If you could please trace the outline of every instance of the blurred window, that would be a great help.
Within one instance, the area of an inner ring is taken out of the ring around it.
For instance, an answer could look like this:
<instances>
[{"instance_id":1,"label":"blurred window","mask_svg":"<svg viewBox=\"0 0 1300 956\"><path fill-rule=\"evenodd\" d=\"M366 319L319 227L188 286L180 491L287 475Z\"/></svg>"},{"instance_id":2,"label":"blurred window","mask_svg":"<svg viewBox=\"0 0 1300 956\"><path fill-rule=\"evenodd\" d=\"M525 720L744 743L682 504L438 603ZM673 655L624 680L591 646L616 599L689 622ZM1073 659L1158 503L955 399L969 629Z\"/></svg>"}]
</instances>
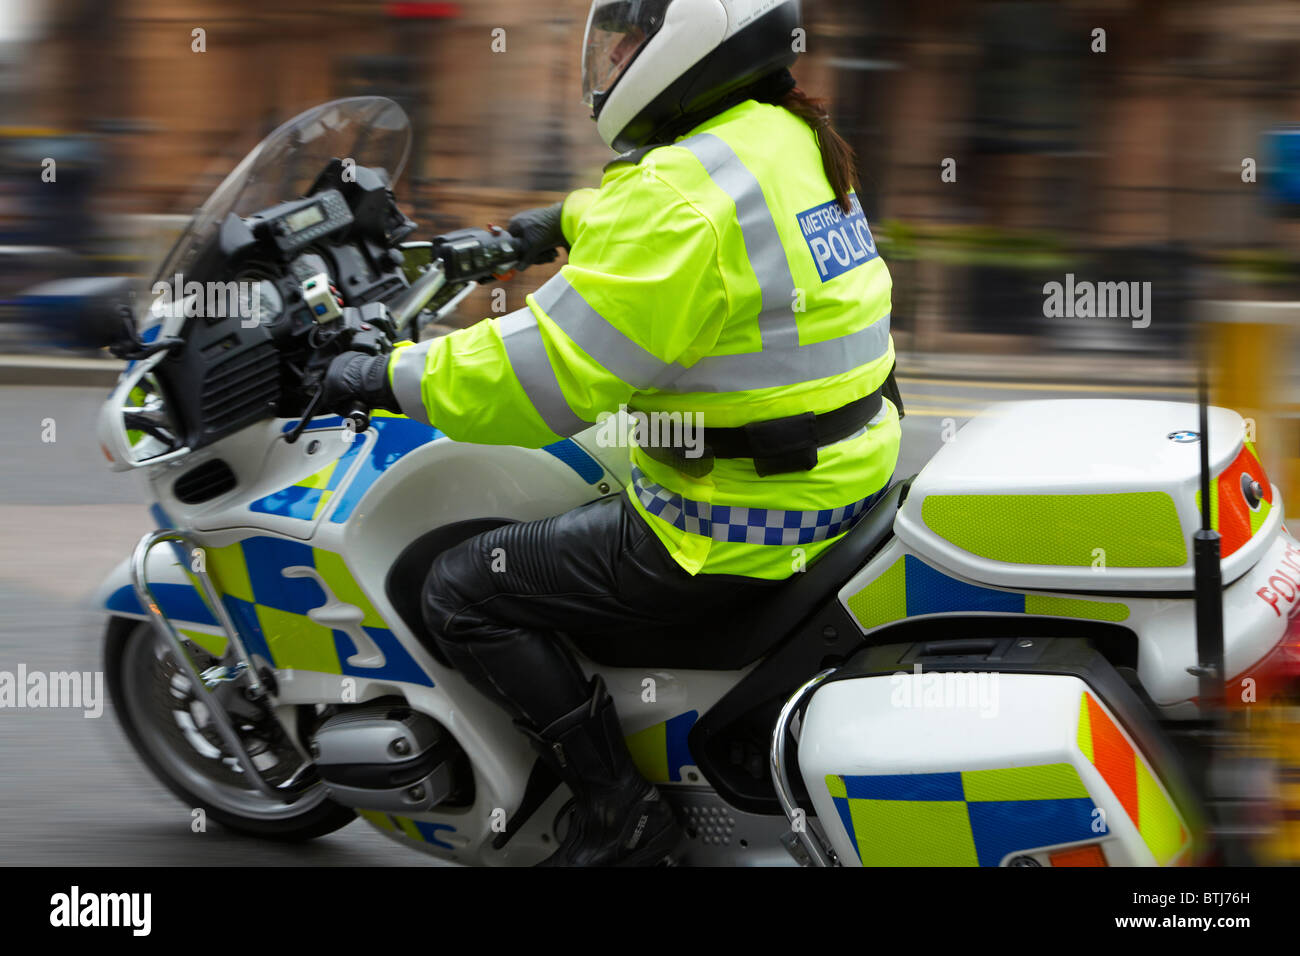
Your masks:
<instances>
[{"instance_id":1,"label":"blurred window","mask_svg":"<svg viewBox=\"0 0 1300 956\"><path fill-rule=\"evenodd\" d=\"M1073 34L1067 36L1061 11L1055 4L1015 1L989 4L981 15L978 33L982 52L975 80L974 145L977 153L1054 153L1072 151L1077 141L1081 107L1079 92L1079 59L1088 53Z\"/></svg>"}]
</instances>

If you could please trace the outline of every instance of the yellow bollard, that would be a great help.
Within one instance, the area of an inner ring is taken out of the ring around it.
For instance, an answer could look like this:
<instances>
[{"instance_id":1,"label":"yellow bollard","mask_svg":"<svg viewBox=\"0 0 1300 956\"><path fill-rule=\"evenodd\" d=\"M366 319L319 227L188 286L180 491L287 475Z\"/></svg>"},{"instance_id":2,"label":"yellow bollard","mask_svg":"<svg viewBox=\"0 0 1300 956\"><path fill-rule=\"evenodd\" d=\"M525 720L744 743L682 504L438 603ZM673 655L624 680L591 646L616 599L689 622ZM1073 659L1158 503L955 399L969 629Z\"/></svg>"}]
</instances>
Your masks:
<instances>
[{"instance_id":1,"label":"yellow bollard","mask_svg":"<svg viewBox=\"0 0 1300 956\"><path fill-rule=\"evenodd\" d=\"M1247 438L1253 438L1269 478L1280 490L1284 508L1289 506L1294 514L1300 514L1300 431L1300 368L1295 368L1293 357L1300 339L1300 302L1208 301L1201 304L1201 314L1211 361L1210 395L1212 404L1236 410L1247 420Z\"/></svg>"},{"instance_id":2,"label":"yellow bollard","mask_svg":"<svg viewBox=\"0 0 1300 956\"><path fill-rule=\"evenodd\" d=\"M1269 478L1280 492L1283 507L1300 516L1300 369L1295 353L1300 341L1300 303L1210 301L1201 304L1205 344L1209 347L1211 403L1238 411L1246 420L1247 438L1256 438L1256 447ZM1300 862L1300 712L1295 699L1261 702L1248 724L1247 745L1272 767L1272 793L1258 795L1270 801L1263 821L1265 834L1255 847L1266 865L1294 865Z\"/></svg>"}]
</instances>

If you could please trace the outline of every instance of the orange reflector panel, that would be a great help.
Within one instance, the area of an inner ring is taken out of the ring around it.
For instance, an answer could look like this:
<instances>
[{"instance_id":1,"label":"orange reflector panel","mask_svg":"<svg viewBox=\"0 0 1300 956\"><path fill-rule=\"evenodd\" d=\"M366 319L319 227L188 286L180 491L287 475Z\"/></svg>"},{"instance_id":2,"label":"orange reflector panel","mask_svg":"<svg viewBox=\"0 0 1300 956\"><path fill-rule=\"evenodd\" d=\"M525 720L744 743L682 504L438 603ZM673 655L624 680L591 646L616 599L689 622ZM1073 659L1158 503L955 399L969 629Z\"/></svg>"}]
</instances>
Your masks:
<instances>
[{"instance_id":1,"label":"orange reflector panel","mask_svg":"<svg viewBox=\"0 0 1300 956\"><path fill-rule=\"evenodd\" d=\"M1103 852L1099 844L1085 846L1068 849L1049 854L1049 860L1052 867L1106 867L1107 863Z\"/></svg>"}]
</instances>

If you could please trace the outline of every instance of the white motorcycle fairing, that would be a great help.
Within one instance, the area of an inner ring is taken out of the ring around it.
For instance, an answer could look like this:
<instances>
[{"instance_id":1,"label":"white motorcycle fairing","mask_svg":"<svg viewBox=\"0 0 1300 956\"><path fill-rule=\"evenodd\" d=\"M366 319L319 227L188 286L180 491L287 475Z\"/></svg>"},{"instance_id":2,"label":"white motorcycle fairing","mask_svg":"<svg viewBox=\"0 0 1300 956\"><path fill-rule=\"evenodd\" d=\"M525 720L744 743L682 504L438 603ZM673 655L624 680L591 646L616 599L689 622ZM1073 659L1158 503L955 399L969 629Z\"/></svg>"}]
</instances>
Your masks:
<instances>
[{"instance_id":1,"label":"white motorcycle fairing","mask_svg":"<svg viewBox=\"0 0 1300 956\"><path fill-rule=\"evenodd\" d=\"M628 468L625 448L586 450L581 435L540 450L458 443L411 419L379 413L366 433L355 434L334 419L316 419L294 445L282 439L296 422L278 419L245 429L179 463L148 467L156 503L151 510L160 526L184 529L203 548L200 556L159 548L149 554L148 577L160 608L184 637L219 656L227 641L189 571L195 561L214 578L241 639L255 660L274 674L276 713L288 728L296 706L359 703L398 695L446 727L472 759L475 784L474 805L406 816L361 809L361 816L389 835L448 859L470 864L520 865L542 859L555 849L547 835L564 794L558 792L501 851L490 844L519 805L535 756L504 712L431 656L391 599L387 582L397 557L428 532L469 521L525 521L559 513L596 498L619 493ZM647 778L664 784L703 785L685 742L693 723L744 673L600 667L627 730L629 746ZM227 461L235 477L234 488L195 507L175 497L176 477ZM100 588L98 602L116 616L146 620L124 561ZM748 853L782 865L792 862L773 840L772 850ZM766 831L779 821L757 819ZM579 656L588 674L597 668Z\"/></svg>"}]
</instances>

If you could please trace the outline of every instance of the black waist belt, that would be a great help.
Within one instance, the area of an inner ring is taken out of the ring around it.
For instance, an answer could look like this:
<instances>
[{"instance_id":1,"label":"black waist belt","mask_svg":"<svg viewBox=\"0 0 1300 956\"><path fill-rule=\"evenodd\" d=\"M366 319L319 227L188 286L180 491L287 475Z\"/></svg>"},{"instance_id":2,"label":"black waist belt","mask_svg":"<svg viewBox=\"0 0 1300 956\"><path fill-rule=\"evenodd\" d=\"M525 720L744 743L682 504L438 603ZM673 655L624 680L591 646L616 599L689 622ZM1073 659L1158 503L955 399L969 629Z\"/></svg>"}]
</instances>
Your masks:
<instances>
[{"instance_id":1,"label":"black waist belt","mask_svg":"<svg viewBox=\"0 0 1300 956\"><path fill-rule=\"evenodd\" d=\"M818 448L842 440L865 426L882 408L884 387L868 395L834 410L821 414L807 413L732 427L702 428L694 450L702 448L702 454L690 458L684 448L642 446L650 457L671 466L688 475L698 477L711 471L716 458L753 459L757 475L762 476L811 470L818 463Z\"/></svg>"}]
</instances>

